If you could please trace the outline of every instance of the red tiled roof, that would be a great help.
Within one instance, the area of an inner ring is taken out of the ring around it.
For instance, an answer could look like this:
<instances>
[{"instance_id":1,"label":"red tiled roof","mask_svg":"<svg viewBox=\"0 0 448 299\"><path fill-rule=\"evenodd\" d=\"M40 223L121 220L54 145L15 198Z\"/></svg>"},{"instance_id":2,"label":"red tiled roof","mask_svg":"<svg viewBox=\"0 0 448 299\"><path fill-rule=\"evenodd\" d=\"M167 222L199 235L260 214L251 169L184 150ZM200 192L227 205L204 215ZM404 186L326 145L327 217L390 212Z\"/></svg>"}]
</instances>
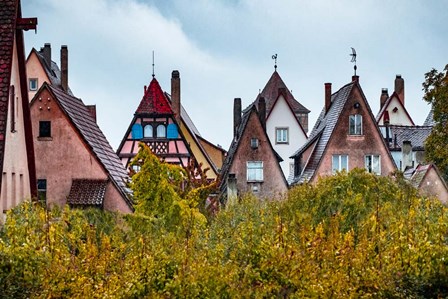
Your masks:
<instances>
[{"instance_id":1,"label":"red tiled roof","mask_svg":"<svg viewBox=\"0 0 448 299\"><path fill-rule=\"evenodd\" d=\"M153 78L142 99L135 113L142 114L174 114L169 103L157 80Z\"/></svg>"},{"instance_id":2,"label":"red tiled roof","mask_svg":"<svg viewBox=\"0 0 448 299\"><path fill-rule=\"evenodd\" d=\"M274 72L261 93L257 97L254 103L258 106L258 101L260 97L264 97L266 102L266 112L268 116L277 98L279 93L279 89L281 88L285 90L286 99L295 113L309 113L310 111L297 101L292 94L276 70Z\"/></svg>"},{"instance_id":3,"label":"red tiled roof","mask_svg":"<svg viewBox=\"0 0 448 299\"><path fill-rule=\"evenodd\" d=\"M73 179L72 184L67 201L68 204L74 206L103 206L104 198L108 181L106 180L82 179Z\"/></svg>"}]
</instances>

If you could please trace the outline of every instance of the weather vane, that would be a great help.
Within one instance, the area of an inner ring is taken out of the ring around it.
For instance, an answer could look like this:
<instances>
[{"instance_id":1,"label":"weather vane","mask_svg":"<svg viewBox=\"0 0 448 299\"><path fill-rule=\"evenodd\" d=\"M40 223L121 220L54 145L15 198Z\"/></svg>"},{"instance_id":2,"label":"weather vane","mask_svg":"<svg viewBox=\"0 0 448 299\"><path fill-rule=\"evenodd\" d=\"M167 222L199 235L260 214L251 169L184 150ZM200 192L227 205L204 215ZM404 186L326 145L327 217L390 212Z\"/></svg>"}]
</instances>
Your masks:
<instances>
[{"instance_id":1,"label":"weather vane","mask_svg":"<svg viewBox=\"0 0 448 299\"><path fill-rule=\"evenodd\" d=\"M274 64L275 71L277 68L277 54L273 54L275 55L272 55L272 58L275 62L275 66Z\"/></svg>"},{"instance_id":2,"label":"weather vane","mask_svg":"<svg viewBox=\"0 0 448 299\"><path fill-rule=\"evenodd\" d=\"M352 54L349 55L352 56L351 62L355 63L354 64L354 75L356 76L357 65L356 64L356 59L357 55L355 49L352 47L351 46Z\"/></svg>"},{"instance_id":3,"label":"weather vane","mask_svg":"<svg viewBox=\"0 0 448 299\"><path fill-rule=\"evenodd\" d=\"M155 73L154 66L155 66L154 61L154 51L152 51L152 77L154 78L155 77Z\"/></svg>"}]
</instances>

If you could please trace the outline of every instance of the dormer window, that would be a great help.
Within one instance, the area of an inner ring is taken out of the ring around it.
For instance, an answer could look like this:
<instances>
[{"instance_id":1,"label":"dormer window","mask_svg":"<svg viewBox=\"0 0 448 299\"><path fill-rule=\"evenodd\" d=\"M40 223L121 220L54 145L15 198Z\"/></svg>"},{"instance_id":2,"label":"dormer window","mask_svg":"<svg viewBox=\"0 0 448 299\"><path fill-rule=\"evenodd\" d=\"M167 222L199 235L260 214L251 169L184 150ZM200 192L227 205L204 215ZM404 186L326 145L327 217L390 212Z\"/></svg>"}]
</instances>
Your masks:
<instances>
[{"instance_id":1,"label":"dormer window","mask_svg":"<svg viewBox=\"0 0 448 299\"><path fill-rule=\"evenodd\" d=\"M251 141L251 148L253 149L257 149L259 145L259 140L256 138L252 138Z\"/></svg>"},{"instance_id":2,"label":"dormer window","mask_svg":"<svg viewBox=\"0 0 448 299\"><path fill-rule=\"evenodd\" d=\"M161 124L157 126L157 138L166 138L166 127L162 124Z\"/></svg>"},{"instance_id":3,"label":"dormer window","mask_svg":"<svg viewBox=\"0 0 448 299\"><path fill-rule=\"evenodd\" d=\"M350 115L349 118L349 135L362 135L362 115L358 114L354 114L356 115Z\"/></svg>"}]
</instances>

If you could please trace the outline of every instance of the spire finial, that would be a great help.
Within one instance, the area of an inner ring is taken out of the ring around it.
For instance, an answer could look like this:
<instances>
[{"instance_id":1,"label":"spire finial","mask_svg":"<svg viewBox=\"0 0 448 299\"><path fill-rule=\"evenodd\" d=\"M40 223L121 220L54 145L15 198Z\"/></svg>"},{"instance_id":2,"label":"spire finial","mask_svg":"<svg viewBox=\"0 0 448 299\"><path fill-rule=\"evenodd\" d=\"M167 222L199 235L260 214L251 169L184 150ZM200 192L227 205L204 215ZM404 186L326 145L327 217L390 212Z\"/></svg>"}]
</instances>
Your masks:
<instances>
[{"instance_id":1,"label":"spire finial","mask_svg":"<svg viewBox=\"0 0 448 299\"><path fill-rule=\"evenodd\" d=\"M155 73L154 66L155 66L154 61L154 49L152 52L152 75L153 79L155 77Z\"/></svg>"},{"instance_id":2,"label":"spire finial","mask_svg":"<svg viewBox=\"0 0 448 299\"><path fill-rule=\"evenodd\" d=\"M356 64L356 59L357 55L355 49L352 47L351 46L352 54L349 55L352 56L351 62L355 63L354 64L354 76L356 76L357 65Z\"/></svg>"},{"instance_id":3,"label":"spire finial","mask_svg":"<svg viewBox=\"0 0 448 299\"><path fill-rule=\"evenodd\" d=\"M277 66L277 54L274 54L273 56L272 54L272 58L275 62L274 67L276 72Z\"/></svg>"}]
</instances>

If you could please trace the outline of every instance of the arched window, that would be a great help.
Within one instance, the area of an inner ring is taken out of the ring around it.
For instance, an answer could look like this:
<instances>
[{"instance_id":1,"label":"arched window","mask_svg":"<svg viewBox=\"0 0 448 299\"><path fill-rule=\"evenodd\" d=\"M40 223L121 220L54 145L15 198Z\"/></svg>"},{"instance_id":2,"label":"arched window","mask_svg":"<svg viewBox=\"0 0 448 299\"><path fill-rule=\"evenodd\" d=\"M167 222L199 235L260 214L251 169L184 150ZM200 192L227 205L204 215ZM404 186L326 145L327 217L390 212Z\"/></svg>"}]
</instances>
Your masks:
<instances>
[{"instance_id":1,"label":"arched window","mask_svg":"<svg viewBox=\"0 0 448 299\"><path fill-rule=\"evenodd\" d=\"M167 138L170 139L176 139L178 136L178 132L177 125L173 123L172 123L168 125L167 130Z\"/></svg>"},{"instance_id":2,"label":"arched window","mask_svg":"<svg viewBox=\"0 0 448 299\"><path fill-rule=\"evenodd\" d=\"M152 138L153 136L153 130L152 126L148 124L148 126L147 124L144 128L144 137L147 137Z\"/></svg>"},{"instance_id":3,"label":"arched window","mask_svg":"<svg viewBox=\"0 0 448 299\"><path fill-rule=\"evenodd\" d=\"M158 125L157 128L157 137L160 138L165 138L166 136L166 129L164 125Z\"/></svg>"},{"instance_id":4,"label":"arched window","mask_svg":"<svg viewBox=\"0 0 448 299\"><path fill-rule=\"evenodd\" d=\"M142 126L139 124L134 124L132 127L132 139L141 139L143 137Z\"/></svg>"}]
</instances>

